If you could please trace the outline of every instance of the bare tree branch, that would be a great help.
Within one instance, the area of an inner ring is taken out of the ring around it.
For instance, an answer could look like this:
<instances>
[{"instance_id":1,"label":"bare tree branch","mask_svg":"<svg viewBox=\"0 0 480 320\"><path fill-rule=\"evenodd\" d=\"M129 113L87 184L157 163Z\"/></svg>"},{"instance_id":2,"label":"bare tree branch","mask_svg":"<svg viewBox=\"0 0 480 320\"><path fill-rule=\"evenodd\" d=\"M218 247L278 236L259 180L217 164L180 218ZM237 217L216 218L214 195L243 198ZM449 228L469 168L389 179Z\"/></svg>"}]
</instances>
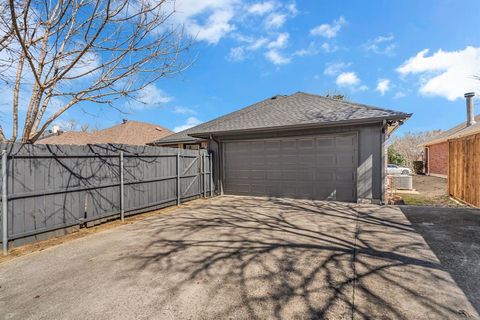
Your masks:
<instances>
[{"instance_id":1,"label":"bare tree branch","mask_svg":"<svg viewBox=\"0 0 480 320\"><path fill-rule=\"evenodd\" d=\"M8 0L8 8L0 9L0 51L4 52L0 61L0 77L8 84L12 83L12 136L10 141L16 141L20 126L19 119L23 117L22 143L34 143L49 126L65 112L79 103L89 108L105 105L121 110L126 99L136 99L143 89L162 78L183 71L189 64L185 57L192 40L184 36L183 28L171 20L175 13L172 1L130 0ZM0 139L5 136L0 130Z\"/></svg>"}]
</instances>

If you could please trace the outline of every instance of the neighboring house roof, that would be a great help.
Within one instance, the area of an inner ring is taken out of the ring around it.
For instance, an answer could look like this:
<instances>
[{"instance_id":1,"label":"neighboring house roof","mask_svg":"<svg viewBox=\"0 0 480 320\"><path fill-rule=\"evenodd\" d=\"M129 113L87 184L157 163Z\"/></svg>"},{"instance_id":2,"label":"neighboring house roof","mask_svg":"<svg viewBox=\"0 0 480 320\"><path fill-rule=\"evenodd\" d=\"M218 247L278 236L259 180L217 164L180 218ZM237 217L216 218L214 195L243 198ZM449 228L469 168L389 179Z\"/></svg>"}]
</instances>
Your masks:
<instances>
[{"instance_id":1,"label":"neighboring house roof","mask_svg":"<svg viewBox=\"0 0 480 320\"><path fill-rule=\"evenodd\" d=\"M172 141L187 141L189 136L206 137L210 134L244 132L263 130L273 130L287 128L296 128L312 126L323 126L386 120L405 120L412 115L404 113L351 102L338 100L316 95L300 92L288 96L280 95L269 98L242 109L154 142L156 144L165 144Z\"/></svg>"},{"instance_id":2,"label":"neighboring house roof","mask_svg":"<svg viewBox=\"0 0 480 320\"><path fill-rule=\"evenodd\" d=\"M36 142L40 144L74 144L78 145L91 144L105 144L109 143L113 144L144 145L153 140L159 139L172 134L173 132L157 125L143 122L133 121L125 121L122 123L112 127L90 133L76 132L71 131L47 137Z\"/></svg>"},{"instance_id":3,"label":"neighboring house roof","mask_svg":"<svg viewBox=\"0 0 480 320\"><path fill-rule=\"evenodd\" d=\"M37 144L68 145L84 145L89 143L91 134L86 132L68 131L63 132L51 134L43 138L41 138L36 142Z\"/></svg>"},{"instance_id":4,"label":"neighboring house roof","mask_svg":"<svg viewBox=\"0 0 480 320\"><path fill-rule=\"evenodd\" d=\"M468 135L473 134L480 130L480 114L475 116L475 120L477 123L471 126L467 127L466 121L448 130L443 132L429 140L421 144L423 146L427 146L444 142L450 139Z\"/></svg>"},{"instance_id":5,"label":"neighboring house roof","mask_svg":"<svg viewBox=\"0 0 480 320\"><path fill-rule=\"evenodd\" d=\"M174 133L173 132L157 125L143 122L133 121L125 121L125 122L115 126L92 133L92 143L98 144L107 143L137 145L144 145L151 141L165 137Z\"/></svg>"}]
</instances>

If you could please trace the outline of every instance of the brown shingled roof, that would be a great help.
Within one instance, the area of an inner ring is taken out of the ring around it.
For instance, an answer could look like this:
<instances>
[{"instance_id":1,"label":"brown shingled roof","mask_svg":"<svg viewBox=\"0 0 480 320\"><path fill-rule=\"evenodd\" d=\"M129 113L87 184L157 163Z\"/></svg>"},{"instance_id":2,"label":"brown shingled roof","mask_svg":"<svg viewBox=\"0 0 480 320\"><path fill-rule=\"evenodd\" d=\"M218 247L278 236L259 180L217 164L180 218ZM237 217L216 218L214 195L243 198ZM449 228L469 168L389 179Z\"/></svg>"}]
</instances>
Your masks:
<instances>
[{"instance_id":1,"label":"brown shingled roof","mask_svg":"<svg viewBox=\"0 0 480 320\"><path fill-rule=\"evenodd\" d=\"M92 133L76 132L71 131L62 133L58 135L53 135L37 141L38 144L73 144L77 145L92 144L105 144L110 143L115 144L144 145L154 140L160 139L169 135L173 134L173 132L167 129L154 124L135 121L125 121L125 122L115 126L101 130L96 131Z\"/></svg>"},{"instance_id":2,"label":"brown shingled roof","mask_svg":"<svg viewBox=\"0 0 480 320\"><path fill-rule=\"evenodd\" d=\"M454 127L448 130L443 132L429 140L421 144L421 146L428 146L444 142L449 140L455 138L467 135L472 134L477 131L480 131L478 123L480 124L480 113L474 118L477 123L475 125L468 127L466 121L461 123Z\"/></svg>"},{"instance_id":3,"label":"brown shingled roof","mask_svg":"<svg viewBox=\"0 0 480 320\"><path fill-rule=\"evenodd\" d=\"M53 134L48 136L44 138L40 138L36 143L38 144L67 145L84 145L89 143L90 138L91 134L86 132L67 131L57 134Z\"/></svg>"}]
</instances>

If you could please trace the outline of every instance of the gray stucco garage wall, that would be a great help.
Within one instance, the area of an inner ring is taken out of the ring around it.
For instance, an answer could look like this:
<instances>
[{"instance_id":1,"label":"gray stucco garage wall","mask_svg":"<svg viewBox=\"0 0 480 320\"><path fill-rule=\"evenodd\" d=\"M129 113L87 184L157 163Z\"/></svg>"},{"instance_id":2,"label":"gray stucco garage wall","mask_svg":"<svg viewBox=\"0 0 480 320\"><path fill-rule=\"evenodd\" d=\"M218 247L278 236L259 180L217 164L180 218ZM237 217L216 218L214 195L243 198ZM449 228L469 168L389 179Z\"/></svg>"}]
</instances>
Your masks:
<instances>
[{"instance_id":1,"label":"gray stucco garage wall","mask_svg":"<svg viewBox=\"0 0 480 320\"><path fill-rule=\"evenodd\" d=\"M384 136L382 123L376 123L370 124L351 126L319 128L315 129L293 130L285 130L273 132L265 132L250 134L240 134L216 136L210 139L209 150L213 154L214 166L214 179L217 192L222 193L223 166L222 161L222 141L231 140L259 139L281 137L288 137L340 133L357 133L358 137L358 157L357 180L357 197L358 201L381 202L383 199L383 179L384 173L383 156L384 152L383 148Z\"/></svg>"}]
</instances>

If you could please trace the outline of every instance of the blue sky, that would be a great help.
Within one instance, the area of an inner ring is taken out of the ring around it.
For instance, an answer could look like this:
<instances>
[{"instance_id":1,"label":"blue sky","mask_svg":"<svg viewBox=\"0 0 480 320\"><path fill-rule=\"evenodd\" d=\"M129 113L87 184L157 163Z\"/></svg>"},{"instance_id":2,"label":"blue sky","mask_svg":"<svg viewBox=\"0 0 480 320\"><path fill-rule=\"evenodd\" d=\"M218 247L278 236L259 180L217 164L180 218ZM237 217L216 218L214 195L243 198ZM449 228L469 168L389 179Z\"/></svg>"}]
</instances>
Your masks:
<instances>
[{"instance_id":1,"label":"blue sky","mask_svg":"<svg viewBox=\"0 0 480 320\"><path fill-rule=\"evenodd\" d=\"M57 124L73 118L79 123L89 123L92 128L104 128L121 122L122 118L150 122L172 129L179 129L212 119L277 94L289 94L299 91L320 94L337 90L347 95L349 100L411 113L415 115L397 132L445 129L465 120L464 92L474 90L480 95L480 81L473 81L473 74L480 74L480 0L366 1L289 1L177 0L178 23L184 23L187 31L197 39L192 49L195 61L189 69L176 77L162 79L144 93L146 105L131 104L123 106L126 114L108 108L89 105L78 106L64 114ZM477 97L477 113L480 113L480 101Z\"/></svg>"}]
</instances>

